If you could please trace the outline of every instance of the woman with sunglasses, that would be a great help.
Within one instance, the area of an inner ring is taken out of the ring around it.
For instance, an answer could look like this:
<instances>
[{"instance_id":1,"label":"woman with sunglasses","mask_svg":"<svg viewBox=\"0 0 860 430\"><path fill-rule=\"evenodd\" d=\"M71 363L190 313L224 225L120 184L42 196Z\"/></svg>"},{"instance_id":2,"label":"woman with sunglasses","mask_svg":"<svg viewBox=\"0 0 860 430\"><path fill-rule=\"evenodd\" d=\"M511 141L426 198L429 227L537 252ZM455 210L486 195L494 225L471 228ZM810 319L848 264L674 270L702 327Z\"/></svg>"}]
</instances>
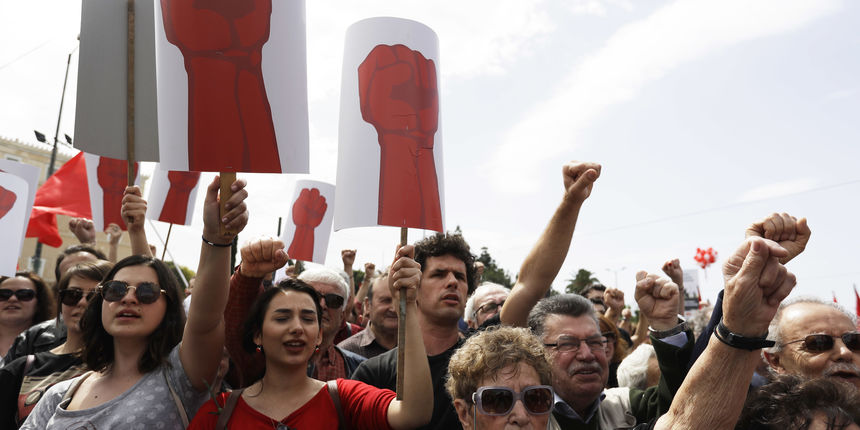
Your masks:
<instances>
[{"instance_id":1,"label":"woman with sunglasses","mask_svg":"<svg viewBox=\"0 0 860 430\"><path fill-rule=\"evenodd\" d=\"M430 371L418 322L418 311L415 303L417 286L420 281L420 265L412 259L414 248L408 245L398 251L398 260L391 266L389 285L397 302L401 287L407 296L405 353L402 400L395 400L395 392L374 387L355 380L339 379L327 383L311 378L307 373L308 363L322 339L322 298L314 288L300 280L287 279L262 293L253 304L242 330L243 347L249 352L255 351L265 359L265 371L261 379L244 389L222 394L202 407L189 428L194 430L207 429L310 429L333 430L341 428L368 429L412 429L427 423L431 418L433 398ZM262 272L274 268L274 261L287 261L282 242L275 246L272 240L264 240L266 247L259 251L272 259L256 266Z\"/></svg>"},{"instance_id":2,"label":"woman with sunglasses","mask_svg":"<svg viewBox=\"0 0 860 430\"><path fill-rule=\"evenodd\" d=\"M98 287L99 297L90 301L80 323L83 334L84 345L81 356L84 363L91 371L79 377L56 384L46 393L24 423L23 429L110 428L144 428L183 429L207 396L206 386L214 380L222 354L224 330L222 313L226 303L232 235L220 232L221 222L231 231L241 231L247 222L248 214L243 200L247 197L243 179L231 184L233 196L225 202L228 212L221 218L218 199L220 182L217 176L208 187L203 210L204 225L196 288L197 297L192 302L188 320L184 321L179 282L163 262L147 256L133 255L118 262ZM123 218L129 225L130 234L143 228L145 210L130 215L126 210L130 194L126 192L123 206Z\"/></svg>"},{"instance_id":3,"label":"woman with sunglasses","mask_svg":"<svg viewBox=\"0 0 860 430\"><path fill-rule=\"evenodd\" d=\"M501 326L481 332L469 338L454 354L449 361L449 374L446 388L452 399L462 425L465 430L514 428L535 429L546 429L554 402L554 395L551 385L551 370L542 344L528 329Z\"/></svg>"},{"instance_id":4,"label":"woman with sunglasses","mask_svg":"<svg viewBox=\"0 0 860 430\"><path fill-rule=\"evenodd\" d=\"M52 318L54 314L54 299L47 286L39 276L29 272L17 272L14 277L0 276L0 357L6 356L16 337L30 327L36 324ZM0 358L0 368L3 364L4 359Z\"/></svg>"},{"instance_id":5,"label":"woman with sunglasses","mask_svg":"<svg viewBox=\"0 0 860 430\"><path fill-rule=\"evenodd\" d=\"M84 367L78 353L83 346L83 340L79 322L90 299L97 293L96 289L99 283L111 269L112 264L106 261L80 263L67 271L57 285L61 306L58 318L62 317L68 330L65 342L50 350L18 358L0 370L0 428L16 428L21 425L48 388L59 382L73 378L84 373Z\"/></svg>"}]
</instances>

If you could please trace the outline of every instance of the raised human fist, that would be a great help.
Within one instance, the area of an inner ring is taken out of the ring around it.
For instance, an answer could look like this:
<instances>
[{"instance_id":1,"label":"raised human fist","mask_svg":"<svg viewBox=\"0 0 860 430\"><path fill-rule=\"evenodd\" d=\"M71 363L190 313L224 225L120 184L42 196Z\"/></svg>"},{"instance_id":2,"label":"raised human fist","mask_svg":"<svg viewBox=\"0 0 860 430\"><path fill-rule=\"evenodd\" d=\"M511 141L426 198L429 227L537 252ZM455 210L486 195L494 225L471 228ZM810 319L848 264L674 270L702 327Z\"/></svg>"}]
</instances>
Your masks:
<instances>
[{"instance_id":1,"label":"raised human fist","mask_svg":"<svg viewBox=\"0 0 860 430\"><path fill-rule=\"evenodd\" d=\"M762 237L776 242L788 252L788 255L780 258L780 263L785 264L798 255L805 249L811 235L811 231L807 224L806 218L797 218L786 213L774 213L761 220L750 225L745 232L745 237Z\"/></svg>"},{"instance_id":2,"label":"raised human fist","mask_svg":"<svg viewBox=\"0 0 860 430\"><path fill-rule=\"evenodd\" d=\"M0 187L0 220L12 209L17 198L16 194L14 192L3 187Z\"/></svg>"},{"instance_id":3,"label":"raised human fist","mask_svg":"<svg viewBox=\"0 0 860 430\"><path fill-rule=\"evenodd\" d=\"M572 200L576 203L580 204L590 196L595 181L599 178L602 167L599 163L572 161L563 166L563 175L565 191L565 197Z\"/></svg>"},{"instance_id":4,"label":"raised human fist","mask_svg":"<svg viewBox=\"0 0 860 430\"><path fill-rule=\"evenodd\" d=\"M259 238L243 245L240 250L241 260L240 273L246 277L262 278L286 265L289 256L283 251L284 244L280 239L264 238Z\"/></svg>"},{"instance_id":5,"label":"raised human fist","mask_svg":"<svg viewBox=\"0 0 860 430\"><path fill-rule=\"evenodd\" d=\"M121 226L126 224L122 218L121 213L123 194L127 185L127 169L128 163L126 160L122 160L104 157L99 157L99 163L97 169L97 178L99 186L102 188L103 198L103 225L107 225L111 223L115 223ZM139 163L135 163L134 168L134 176L136 177Z\"/></svg>"},{"instance_id":6,"label":"raised human fist","mask_svg":"<svg viewBox=\"0 0 860 430\"><path fill-rule=\"evenodd\" d=\"M427 59L419 52L400 44L396 45L376 45L358 68L358 82L361 114L364 120L376 128L381 153L378 224L406 227L416 227L441 231L442 221L437 178L433 153L434 137L438 127L439 110L436 67L433 61Z\"/></svg>"},{"instance_id":7,"label":"raised human fist","mask_svg":"<svg viewBox=\"0 0 860 430\"><path fill-rule=\"evenodd\" d=\"M94 225L92 221L88 219L78 217L69 219L69 229L76 237L80 243L93 245L96 242Z\"/></svg>"},{"instance_id":8,"label":"raised human fist","mask_svg":"<svg viewBox=\"0 0 860 430\"><path fill-rule=\"evenodd\" d=\"M342 262L343 262L345 268L349 268L351 269L354 263L356 255L356 250L352 249L345 249L341 251Z\"/></svg>"},{"instance_id":9,"label":"raised human fist","mask_svg":"<svg viewBox=\"0 0 860 430\"><path fill-rule=\"evenodd\" d=\"M158 220L165 222L181 224L185 224L190 193L198 184L201 172L169 171L167 175L170 185Z\"/></svg>"},{"instance_id":10,"label":"raised human fist","mask_svg":"<svg viewBox=\"0 0 860 430\"><path fill-rule=\"evenodd\" d=\"M270 105L268 100L261 67L263 46L269 40L272 0L161 0L162 16L167 40L178 47L184 58L188 81L188 144L189 170L280 172L280 163ZM213 150L212 143L230 143L218 145L217 150Z\"/></svg>"},{"instance_id":11,"label":"raised human fist","mask_svg":"<svg viewBox=\"0 0 860 430\"><path fill-rule=\"evenodd\" d=\"M624 307L624 292L619 289L613 288L608 288L604 293L603 297L603 301L607 308L614 310L618 316Z\"/></svg>"},{"instance_id":12,"label":"raised human fist","mask_svg":"<svg viewBox=\"0 0 860 430\"><path fill-rule=\"evenodd\" d=\"M124 221L128 229L132 231L143 231L147 208L147 202L142 197L142 192L138 186L128 186L124 191L121 203L121 217ZM115 222L111 224L117 225Z\"/></svg>"},{"instance_id":13,"label":"raised human fist","mask_svg":"<svg viewBox=\"0 0 860 430\"><path fill-rule=\"evenodd\" d=\"M122 233L122 229L116 223L110 223L104 232L107 234L109 243L112 245L117 245L121 239Z\"/></svg>"},{"instance_id":14,"label":"raised human fist","mask_svg":"<svg viewBox=\"0 0 860 430\"><path fill-rule=\"evenodd\" d=\"M635 298L642 313L656 330L667 330L677 325L679 290L677 285L668 279L640 270L636 275L636 281Z\"/></svg>"},{"instance_id":15,"label":"raised human fist","mask_svg":"<svg viewBox=\"0 0 860 430\"><path fill-rule=\"evenodd\" d=\"M314 229L321 223L327 209L327 205L325 197L320 194L319 189L315 188L306 188L301 190L299 196L293 204L292 213L293 221L296 227L293 239L288 250L288 254L293 258L310 262L313 258L314 242Z\"/></svg>"}]
</instances>

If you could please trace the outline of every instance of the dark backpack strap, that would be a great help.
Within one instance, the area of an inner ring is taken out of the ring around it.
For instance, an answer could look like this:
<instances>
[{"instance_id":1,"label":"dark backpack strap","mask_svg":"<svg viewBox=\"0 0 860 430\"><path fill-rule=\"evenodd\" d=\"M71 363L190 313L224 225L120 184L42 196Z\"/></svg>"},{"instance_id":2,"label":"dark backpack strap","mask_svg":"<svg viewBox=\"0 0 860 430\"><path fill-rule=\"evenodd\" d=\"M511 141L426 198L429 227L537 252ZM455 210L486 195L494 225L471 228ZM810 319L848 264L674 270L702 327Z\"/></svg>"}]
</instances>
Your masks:
<instances>
[{"instance_id":1,"label":"dark backpack strap","mask_svg":"<svg viewBox=\"0 0 860 430\"><path fill-rule=\"evenodd\" d=\"M329 394L333 402L337 412L339 423L338 430L344 430L352 426L347 426L347 422L344 416L338 392L337 380L331 380L327 382L327 386Z\"/></svg>"},{"instance_id":2,"label":"dark backpack strap","mask_svg":"<svg viewBox=\"0 0 860 430\"><path fill-rule=\"evenodd\" d=\"M237 403L244 389L245 388L233 390L228 397L226 401L224 406L219 414L219 416L215 426L215 430L226 430L227 422L228 422ZM217 400L216 405L217 407Z\"/></svg>"}]
</instances>

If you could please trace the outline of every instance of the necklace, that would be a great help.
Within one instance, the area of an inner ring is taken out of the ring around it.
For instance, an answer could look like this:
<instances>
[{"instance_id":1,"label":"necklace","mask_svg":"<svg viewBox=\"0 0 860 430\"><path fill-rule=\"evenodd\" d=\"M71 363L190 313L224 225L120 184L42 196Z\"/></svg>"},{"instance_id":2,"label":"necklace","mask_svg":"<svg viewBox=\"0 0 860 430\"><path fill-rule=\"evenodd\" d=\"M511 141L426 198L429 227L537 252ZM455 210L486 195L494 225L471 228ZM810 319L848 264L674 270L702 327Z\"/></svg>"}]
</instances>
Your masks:
<instances>
[{"instance_id":1,"label":"necklace","mask_svg":"<svg viewBox=\"0 0 860 430\"><path fill-rule=\"evenodd\" d=\"M274 419L269 418L271 422L273 429L278 430L298 430L296 429L292 429L286 425L281 422L273 420Z\"/></svg>"}]
</instances>

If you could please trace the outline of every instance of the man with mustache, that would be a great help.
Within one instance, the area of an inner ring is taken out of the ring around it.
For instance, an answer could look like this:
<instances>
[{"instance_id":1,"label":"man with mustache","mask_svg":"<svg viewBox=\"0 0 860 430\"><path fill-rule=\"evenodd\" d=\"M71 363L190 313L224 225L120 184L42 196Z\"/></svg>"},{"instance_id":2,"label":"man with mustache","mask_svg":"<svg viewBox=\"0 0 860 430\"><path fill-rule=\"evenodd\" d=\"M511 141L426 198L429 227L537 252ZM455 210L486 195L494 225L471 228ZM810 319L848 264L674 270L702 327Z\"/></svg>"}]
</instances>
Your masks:
<instances>
[{"instance_id":1,"label":"man with mustache","mask_svg":"<svg viewBox=\"0 0 860 430\"><path fill-rule=\"evenodd\" d=\"M365 299L365 307L369 312L369 323L365 329L340 342L337 346L345 350L358 354L367 358L371 358L390 350L397 345L398 316L387 281L387 271L380 276L374 279Z\"/></svg>"},{"instance_id":2,"label":"man with mustache","mask_svg":"<svg viewBox=\"0 0 860 430\"><path fill-rule=\"evenodd\" d=\"M665 278L639 271L637 275L636 299L642 314L650 323L651 340L657 353L662 375L659 385L643 391L626 387L604 390L608 378L609 358L606 353L606 339L602 334L591 302L584 297L574 294L556 295L540 301L529 315L528 324L532 331L540 337L546 347L552 370L552 383L556 396L550 426L554 429L605 429L630 428L655 418L668 410L674 393L683 380L681 363L686 363L692 348L692 333L677 315L679 292L676 284Z\"/></svg>"}]
</instances>

